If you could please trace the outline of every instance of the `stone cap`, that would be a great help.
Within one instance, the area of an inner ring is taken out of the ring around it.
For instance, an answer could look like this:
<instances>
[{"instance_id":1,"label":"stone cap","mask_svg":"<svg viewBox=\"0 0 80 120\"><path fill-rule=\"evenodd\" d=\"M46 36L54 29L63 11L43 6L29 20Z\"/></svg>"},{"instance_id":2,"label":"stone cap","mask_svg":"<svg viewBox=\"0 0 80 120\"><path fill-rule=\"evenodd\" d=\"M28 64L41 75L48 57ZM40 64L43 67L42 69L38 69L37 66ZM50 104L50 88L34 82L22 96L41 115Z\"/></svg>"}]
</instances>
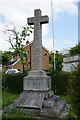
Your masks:
<instances>
[{"instance_id":1,"label":"stone cap","mask_svg":"<svg viewBox=\"0 0 80 120\"><path fill-rule=\"evenodd\" d=\"M36 75L34 76L46 76L46 72L42 70L31 70L33 71L29 71L28 74L28 75L32 76Z\"/></svg>"}]
</instances>

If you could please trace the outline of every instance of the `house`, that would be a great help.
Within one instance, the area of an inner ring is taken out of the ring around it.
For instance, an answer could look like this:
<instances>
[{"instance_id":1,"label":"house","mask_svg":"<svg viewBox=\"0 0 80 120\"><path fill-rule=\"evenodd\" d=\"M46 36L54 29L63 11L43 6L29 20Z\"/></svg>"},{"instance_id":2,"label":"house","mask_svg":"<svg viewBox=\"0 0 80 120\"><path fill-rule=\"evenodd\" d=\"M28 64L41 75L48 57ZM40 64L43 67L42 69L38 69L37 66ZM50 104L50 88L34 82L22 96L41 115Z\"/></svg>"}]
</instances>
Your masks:
<instances>
[{"instance_id":1,"label":"house","mask_svg":"<svg viewBox=\"0 0 80 120\"><path fill-rule=\"evenodd\" d=\"M69 72L74 71L76 66L77 66L80 61L80 55L76 55L76 56L67 57L63 58L63 66L62 70L65 71Z\"/></svg>"},{"instance_id":2,"label":"house","mask_svg":"<svg viewBox=\"0 0 80 120\"><path fill-rule=\"evenodd\" d=\"M8 69L18 69L22 71L23 70L22 65L21 65L19 56L18 56L14 58L13 59L8 66L3 66L3 70L6 71ZM43 45L42 47L42 69L45 70L49 69L49 52ZM32 69L33 55L33 41L29 43L24 46L24 50L27 51L28 51L28 61L29 65L28 68L31 69Z\"/></svg>"}]
</instances>

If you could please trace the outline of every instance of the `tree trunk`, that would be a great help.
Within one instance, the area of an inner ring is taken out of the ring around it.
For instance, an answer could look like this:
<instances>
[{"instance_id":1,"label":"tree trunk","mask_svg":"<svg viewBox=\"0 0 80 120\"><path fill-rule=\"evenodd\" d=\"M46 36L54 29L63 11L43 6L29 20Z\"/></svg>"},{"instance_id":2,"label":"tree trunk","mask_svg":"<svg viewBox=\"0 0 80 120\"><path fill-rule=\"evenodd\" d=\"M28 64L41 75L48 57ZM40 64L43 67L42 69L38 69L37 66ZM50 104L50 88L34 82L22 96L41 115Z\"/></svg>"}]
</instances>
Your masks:
<instances>
[{"instance_id":1,"label":"tree trunk","mask_svg":"<svg viewBox=\"0 0 80 120\"><path fill-rule=\"evenodd\" d=\"M25 71L24 64L22 65L23 67L23 74Z\"/></svg>"}]
</instances>

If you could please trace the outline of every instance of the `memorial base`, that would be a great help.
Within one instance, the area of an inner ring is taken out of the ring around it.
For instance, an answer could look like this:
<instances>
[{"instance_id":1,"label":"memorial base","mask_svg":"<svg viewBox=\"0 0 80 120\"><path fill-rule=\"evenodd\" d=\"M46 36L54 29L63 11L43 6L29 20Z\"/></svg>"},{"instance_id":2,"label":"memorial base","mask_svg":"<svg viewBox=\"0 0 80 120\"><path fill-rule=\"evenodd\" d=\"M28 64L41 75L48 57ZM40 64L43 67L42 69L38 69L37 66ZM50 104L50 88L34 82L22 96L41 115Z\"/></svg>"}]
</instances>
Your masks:
<instances>
[{"instance_id":1,"label":"memorial base","mask_svg":"<svg viewBox=\"0 0 80 120\"><path fill-rule=\"evenodd\" d=\"M47 76L45 72L41 70L37 70L39 71L30 71L28 75L29 76L24 77L24 90L21 94L19 99L15 100L15 102L11 105L6 108L5 111L8 109L12 109L16 108L16 109L21 111L24 114L30 114L34 115L39 118L44 120L47 120L48 117L48 120L52 119L53 118L66 118L68 114L67 109L67 103L64 101L59 100L59 96L54 95L54 93L51 89L51 80L49 76Z\"/></svg>"}]
</instances>

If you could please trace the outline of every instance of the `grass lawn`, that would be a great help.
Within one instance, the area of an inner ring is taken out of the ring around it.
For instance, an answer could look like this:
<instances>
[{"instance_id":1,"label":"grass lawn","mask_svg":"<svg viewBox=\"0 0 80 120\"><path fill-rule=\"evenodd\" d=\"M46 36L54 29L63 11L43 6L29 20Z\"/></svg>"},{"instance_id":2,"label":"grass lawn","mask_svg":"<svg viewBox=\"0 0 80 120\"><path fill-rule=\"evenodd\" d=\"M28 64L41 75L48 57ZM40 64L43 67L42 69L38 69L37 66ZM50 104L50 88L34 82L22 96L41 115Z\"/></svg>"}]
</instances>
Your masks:
<instances>
[{"instance_id":1,"label":"grass lawn","mask_svg":"<svg viewBox=\"0 0 80 120\"><path fill-rule=\"evenodd\" d=\"M67 96L64 96L60 95L60 99L63 100L67 100Z\"/></svg>"},{"instance_id":2,"label":"grass lawn","mask_svg":"<svg viewBox=\"0 0 80 120\"><path fill-rule=\"evenodd\" d=\"M7 91L3 91L2 94L2 109L3 109L7 106L13 103L15 99L17 99L19 96L19 94L15 94Z\"/></svg>"},{"instance_id":3,"label":"grass lawn","mask_svg":"<svg viewBox=\"0 0 80 120\"><path fill-rule=\"evenodd\" d=\"M2 109L3 109L7 106L13 103L15 99L19 98L20 94L15 94L8 91L3 91L2 94ZM35 120L34 116L28 115L24 115L20 113L22 112L18 112L15 108L13 111L9 111L2 116L4 118L2 120L5 118L8 119L9 118L11 120L12 120L16 118L22 118L20 119L25 118L27 120ZM11 118L12 118L13 119L11 119Z\"/></svg>"},{"instance_id":4,"label":"grass lawn","mask_svg":"<svg viewBox=\"0 0 80 120\"><path fill-rule=\"evenodd\" d=\"M64 96L60 95L59 98L60 96L60 100L66 100L68 103L68 96Z\"/></svg>"},{"instance_id":5,"label":"grass lawn","mask_svg":"<svg viewBox=\"0 0 80 120\"><path fill-rule=\"evenodd\" d=\"M71 103L70 97L66 95L67 96L64 96L60 95L59 98L60 96L60 100L65 100L68 104L72 104Z\"/></svg>"}]
</instances>

